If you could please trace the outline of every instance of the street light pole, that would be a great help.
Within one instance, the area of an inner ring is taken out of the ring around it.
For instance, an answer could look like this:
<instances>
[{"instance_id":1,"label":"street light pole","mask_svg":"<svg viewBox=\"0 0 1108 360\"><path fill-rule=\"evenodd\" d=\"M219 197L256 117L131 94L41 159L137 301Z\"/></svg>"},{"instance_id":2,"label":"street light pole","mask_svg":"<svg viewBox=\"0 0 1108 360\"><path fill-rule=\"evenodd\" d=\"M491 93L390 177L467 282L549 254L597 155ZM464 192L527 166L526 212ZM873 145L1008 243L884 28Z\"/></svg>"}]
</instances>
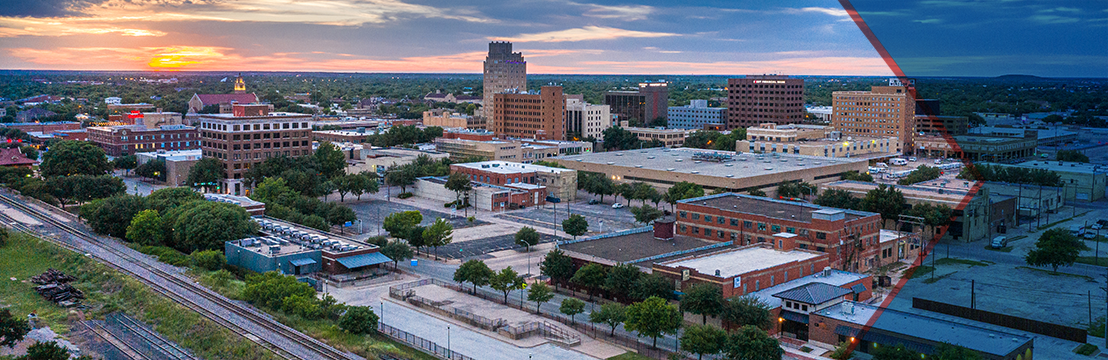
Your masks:
<instances>
[{"instance_id":1,"label":"street light pole","mask_svg":"<svg viewBox=\"0 0 1108 360\"><path fill-rule=\"evenodd\" d=\"M451 349L450 340L450 325L447 325L448 335L448 344L447 346L448 358L453 358Z\"/></svg>"}]
</instances>

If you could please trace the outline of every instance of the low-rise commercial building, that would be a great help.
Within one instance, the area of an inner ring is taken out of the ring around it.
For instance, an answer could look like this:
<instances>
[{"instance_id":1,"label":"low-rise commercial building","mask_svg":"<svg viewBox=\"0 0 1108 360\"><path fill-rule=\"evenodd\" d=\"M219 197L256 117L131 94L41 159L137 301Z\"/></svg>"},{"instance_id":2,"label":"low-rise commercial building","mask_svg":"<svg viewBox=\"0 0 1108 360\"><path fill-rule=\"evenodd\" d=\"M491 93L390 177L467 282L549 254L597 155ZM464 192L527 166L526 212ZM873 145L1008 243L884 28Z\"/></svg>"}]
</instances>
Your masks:
<instances>
[{"instance_id":1,"label":"low-rise commercial building","mask_svg":"<svg viewBox=\"0 0 1108 360\"><path fill-rule=\"evenodd\" d=\"M454 112L446 109L434 109L423 112L423 126L436 126L446 128L479 129L485 129L486 125L486 120L481 117Z\"/></svg>"},{"instance_id":2,"label":"low-rise commercial building","mask_svg":"<svg viewBox=\"0 0 1108 360\"><path fill-rule=\"evenodd\" d=\"M196 149L186 150L166 151L162 150L136 153L136 158L139 165L143 164L149 161L164 161L166 169L166 184L170 184L174 186L193 186L187 183L188 174L192 166L202 158L202 151L196 147Z\"/></svg>"},{"instance_id":3,"label":"low-rise commercial building","mask_svg":"<svg viewBox=\"0 0 1108 360\"><path fill-rule=\"evenodd\" d=\"M548 188L548 194L563 201L576 201L577 181L577 172L574 170L536 165L502 161L484 161L486 162L451 164L451 173L461 173L469 177L470 181L505 186L513 184L522 183L544 186Z\"/></svg>"},{"instance_id":4,"label":"low-rise commercial building","mask_svg":"<svg viewBox=\"0 0 1108 360\"><path fill-rule=\"evenodd\" d=\"M773 153L780 152L788 154L827 157L864 157L868 158L893 156L894 145L897 140L893 137L880 138L876 137L859 137L849 136L845 137L831 126L810 125L796 124L780 125L773 123L764 123L756 127L747 128L747 138L736 141L736 149L740 151L747 151L759 153Z\"/></svg>"},{"instance_id":5,"label":"low-rise commercial building","mask_svg":"<svg viewBox=\"0 0 1108 360\"><path fill-rule=\"evenodd\" d=\"M128 126L96 127L87 128L88 139L103 148L108 155L113 156L133 155L137 153L162 150L169 151L191 150L200 148L199 131L194 127L183 125L165 125L151 128L141 125L130 125Z\"/></svg>"},{"instance_id":6,"label":"low-rise commercial building","mask_svg":"<svg viewBox=\"0 0 1108 360\"><path fill-rule=\"evenodd\" d=\"M345 130L326 130L322 131L318 130L312 130L312 137L314 141L337 143L346 143L361 144L366 142L367 134L364 132Z\"/></svg>"},{"instance_id":7,"label":"low-rise commercial building","mask_svg":"<svg viewBox=\"0 0 1108 360\"><path fill-rule=\"evenodd\" d=\"M987 189L991 197L1003 196L1015 198L1018 202L1017 208L1019 217L1039 217L1057 212L1064 204L1064 187L1055 187L995 182L984 182L982 186Z\"/></svg>"},{"instance_id":8,"label":"low-rise commercial building","mask_svg":"<svg viewBox=\"0 0 1108 360\"><path fill-rule=\"evenodd\" d=\"M952 136L953 142L949 141L952 137L937 136L916 136L917 155L940 158L959 158L971 161L1005 161L1026 158L1034 156L1037 145L1037 141L1033 134L1029 133L1025 136L1003 137L979 135L962 135Z\"/></svg>"},{"instance_id":9,"label":"low-rise commercial building","mask_svg":"<svg viewBox=\"0 0 1108 360\"><path fill-rule=\"evenodd\" d=\"M869 163L863 159L841 158L826 158L776 153L770 154L756 154L684 148L673 149L665 148L652 148L648 149L606 152L558 157L552 160L573 170L601 173L618 182L644 182L658 188L668 188L679 182L686 181L701 185L708 192L718 189L739 192L774 187L783 182L802 181L813 183L838 180L842 173L849 171L866 172Z\"/></svg>"},{"instance_id":10,"label":"low-rise commercial building","mask_svg":"<svg viewBox=\"0 0 1108 360\"><path fill-rule=\"evenodd\" d=\"M1105 197L1106 183L1108 183L1108 165L1072 162L1037 160L1033 160L1015 164L987 163L978 163L993 166L999 166L1012 168L1037 169L1052 171L1058 174L1063 184L1064 197L1066 201L1096 201Z\"/></svg>"},{"instance_id":11,"label":"low-rise commercial building","mask_svg":"<svg viewBox=\"0 0 1108 360\"><path fill-rule=\"evenodd\" d=\"M66 130L80 130L82 127L80 122L18 122L12 123L0 124L0 126L20 130L26 133L36 132L43 133L49 133Z\"/></svg>"},{"instance_id":12,"label":"low-rise commercial building","mask_svg":"<svg viewBox=\"0 0 1108 360\"><path fill-rule=\"evenodd\" d=\"M437 161L449 157L449 154L440 152L398 148L363 148L361 154L361 158L351 160L346 173L354 173L371 172L383 176L387 171L393 167L407 164L412 162L421 156L425 156Z\"/></svg>"},{"instance_id":13,"label":"low-rise commercial building","mask_svg":"<svg viewBox=\"0 0 1108 360\"><path fill-rule=\"evenodd\" d=\"M521 144L517 142L496 140L490 141L483 141L459 139L436 138L434 141L437 151L448 153L453 160L460 160L472 157L479 157L487 160L520 161L523 159L522 153Z\"/></svg>"},{"instance_id":14,"label":"low-rise commercial building","mask_svg":"<svg viewBox=\"0 0 1108 360\"><path fill-rule=\"evenodd\" d=\"M675 148L683 145L688 133L688 130L678 129L652 128L631 127L625 127L622 129L629 131L641 141L646 141L657 140L663 142L665 147Z\"/></svg>"},{"instance_id":15,"label":"low-rise commercial building","mask_svg":"<svg viewBox=\"0 0 1108 360\"><path fill-rule=\"evenodd\" d=\"M260 225L262 236L225 242L225 253L228 264L240 267L260 273L275 271L288 275L304 275L319 273L332 280L351 280L386 272L379 266L393 261L381 253L378 247L334 234L320 231L291 223L267 217L255 217L254 221Z\"/></svg>"},{"instance_id":16,"label":"low-rise commercial building","mask_svg":"<svg viewBox=\"0 0 1108 360\"><path fill-rule=\"evenodd\" d=\"M602 131L612 126L612 122L609 105L599 105L586 103L581 99L566 97L566 114L565 118L566 134L565 140L579 140L591 137L598 139L603 139Z\"/></svg>"},{"instance_id":17,"label":"low-rise commercial building","mask_svg":"<svg viewBox=\"0 0 1108 360\"><path fill-rule=\"evenodd\" d=\"M503 211L545 205L547 196L547 190L545 186L519 182L502 185L486 184L488 183L472 182L473 191L460 196L478 209L486 211ZM459 194L446 188L447 177L424 177L418 179L411 188L413 195L447 203L453 202L459 199Z\"/></svg>"},{"instance_id":18,"label":"low-rise commercial building","mask_svg":"<svg viewBox=\"0 0 1108 360\"><path fill-rule=\"evenodd\" d=\"M721 107L708 107L708 100L691 100L689 105L676 107L674 106L668 107L668 112L667 127L681 129L703 129L707 126L726 126L727 108Z\"/></svg>"},{"instance_id":19,"label":"low-rise commercial building","mask_svg":"<svg viewBox=\"0 0 1108 360\"><path fill-rule=\"evenodd\" d=\"M309 123L311 115L291 113L271 113L268 105L263 104L251 105L234 104L232 113L210 114L201 114L196 124L201 136L201 148L205 157L211 157L220 161L225 174L221 184L222 189L236 195L246 194L248 184L244 184L243 175L251 168L272 157L281 156L298 157L312 155L311 129Z\"/></svg>"},{"instance_id":20,"label":"low-rise commercial building","mask_svg":"<svg viewBox=\"0 0 1108 360\"><path fill-rule=\"evenodd\" d=\"M952 135L965 135L968 131L968 117L962 116L950 116L924 115L918 112L921 110L917 100L917 113L915 116L915 131L917 135L937 136Z\"/></svg>"},{"instance_id":21,"label":"low-rise commercial building","mask_svg":"<svg viewBox=\"0 0 1108 360\"><path fill-rule=\"evenodd\" d=\"M707 283L720 287L724 297L740 296L784 282L811 274L828 266L828 254L794 248L795 244L791 240L796 234L775 234L774 238L782 241L783 247L777 247L777 240L769 243L774 245L755 244L658 262L653 263L653 273L662 275L674 281L678 291L687 290L692 284Z\"/></svg>"},{"instance_id":22,"label":"low-rise commercial building","mask_svg":"<svg viewBox=\"0 0 1108 360\"><path fill-rule=\"evenodd\" d=\"M817 271L811 274L750 293L749 296L757 299L768 307L773 319L777 319L777 324L769 329L770 334L780 333L784 336L805 341L809 340L808 328L810 314L819 310L833 306L848 300L859 301L868 301L872 296L873 279L869 275L843 271L828 268Z\"/></svg>"}]
</instances>

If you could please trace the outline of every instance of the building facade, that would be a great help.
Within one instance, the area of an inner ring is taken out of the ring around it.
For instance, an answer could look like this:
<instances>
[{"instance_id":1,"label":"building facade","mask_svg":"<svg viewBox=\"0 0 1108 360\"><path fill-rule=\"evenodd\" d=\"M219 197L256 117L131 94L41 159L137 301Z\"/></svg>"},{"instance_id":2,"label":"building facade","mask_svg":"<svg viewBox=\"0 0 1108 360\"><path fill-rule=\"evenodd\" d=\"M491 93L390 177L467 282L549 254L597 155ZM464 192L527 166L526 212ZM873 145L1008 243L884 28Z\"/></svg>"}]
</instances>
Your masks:
<instances>
[{"instance_id":1,"label":"building facade","mask_svg":"<svg viewBox=\"0 0 1108 360\"><path fill-rule=\"evenodd\" d=\"M167 125L150 128L140 125L132 125L130 126L96 127L87 128L88 140L102 147L109 156L116 156L133 155L140 152L193 150L200 147L199 133L196 127L181 125Z\"/></svg>"},{"instance_id":2,"label":"building facade","mask_svg":"<svg viewBox=\"0 0 1108 360\"><path fill-rule=\"evenodd\" d=\"M272 157L283 156L298 157L312 155L312 131L309 125L311 115L291 113L270 113L268 105L245 105L235 104L232 114L202 114L197 123L200 133L201 147L203 156L218 159L221 163L226 174L221 185L230 193L237 195L245 194L248 190L242 177L249 169Z\"/></svg>"},{"instance_id":3,"label":"building facade","mask_svg":"<svg viewBox=\"0 0 1108 360\"><path fill-rule=\"evenodd\" d=\"M527 92L526 75L526 62L520 52L512 53L512 44L508 42L490 42L489 51L484 63L483 88L484 93L482 111L486 119L494 119L493 112L495 108L495 94L510 90L520 92Z\"/></svg>"},{"instance_id":4,"label":"building facade","mask_svg":"<svg viewBox=\"0 0 1108 360\"><path fill-rule=\"evenodd\" d=\"M498 160L519 162L522 158L522 153L521 144L517 142L493 140L487 141L461 139L435 138L436 151L448 153L453 160L460 160L472 157L478 157L488 160Z\"/></svg>"},{"instance_id":5,"label":"building facade","mask_svg":"<svg viewBox=\"0 0 1108 360\"><path fill-rule=\"evenodd\" d=\"M448 110L440 109L434 109L423 112L423 125L428 126L436 126L446 128L485 129L486 123L484 118L460 113L452 112Z\"/></svg>"},{"instance_id":6,"label":"building facade","mask_svg":"<svg viewBox=\"0 0 1108 360\"><path fill-rule=\"evenodd\" d=\"M717 107L708 107L708 100L691 100L689 105L677 107L668 107L667 127L681 129L703 129L707 126L714 126L721 125L725 127L727 116L727 108Z\"/></svg>"},{"instance_id":7,"label":"building facade","mask_svg":"<svg viewBox=\"0 0 1108 360\"><path fill-rule=\"evenodd\" d=\"M916 104L912 94L914 90L910 85L904 85L898 78L890 79L890 86L873 86L870 91L838 91L832 93L833 107L832 125L844 135L870 137L895 137L899 139L893 152L902 153L914 153L915 115Z\"/></svg>"},{"instance_id":8,"label":"building facade","mask_svg":"<svg viewBox=\"0 0 1108 360\"><path fill-rule=\"evenodd\" d=\"M728 106L727 125L729 129L736 129L749 127L768 122L783 124L799 123L803 121L805 112L804 103L804 80L780 75L748 75L743 78L728 79Z\"/></svg>"},{"instance_id":9,"label":"building facade","mask_svg":"<svg viewBox=\"0 0 1108 360\"><path fill-rule=\"evenodd\" d=\"M612 126L612 124L609 105L602 105L590 104L575 98L566 98L566 105L565 125L566 129L566 140L578 140L592 137L596 139L602 139L604 130Z\"/></svg>"},{"instance_id":10,"label":"building facade","mask_svg":"<svg viewBox=\"0 0 1108 360\"><path fill-rule=\"evenodd\" d=\"M624 127L624 129L630 132L634 135L641 141L660 140L666 147L675 148L683 146L685 140L689 131L682 129L648 128L644 127Z\"/></svg>"},{"instance_id":11,"label":"building facade","mask_svg":"<svg viewBox=\"0 0 1108 360\"><path fill-rule=\"evenodd\" d=\"M892 137L884 138L850 137L844 137L832 127L828 126L795 124L779 125L772 123L765 123L755 127L747 127L747 139L736 141L736 150L760 153L774 153L779 152L797 155L802 155L826 157L851 157L889 154L896 139Z\"/></svg>"},{"instance_id":12,"label":"building facade","mask_svg":"<svg viewBox=\"0 0 1108 360\"><path fill-rule=\"evenodd\" d=\"M610 106L611 115L616 115L620 121L626 121L637 120L643 124L647 124L656 118L665 118L668 114L668 83L664 81L638 83L638 90L632 91L608 91L604 96L604 103Z\"/></svg>"},{"instance_id":13,"label":"building facade","mask_svg":"<svg viewBox=\"0 0 1108 360\"><path fill-rule=\"evenodd\" d=\"M498 136L535 139L540 140L565 140L566 130L565 121L566 103L561 86L543 86L539 94L510 92L498 93L493 96L493 130Z\"/></svg>"},{"instance_id":14,"label":"building facade","mask_svg":"<svg viewBox=\"0 0 1108 360\"><path fill-rule=\"evenodd\" d=\"M1105 197L1108 184L1108 166L1100 164L1054 161L1031 160L1016 164L980 163L992 166L1000 166L1014 168L1021 168L1030 170L1037 169L1052 171L1058 174L1062 183L1063 196L1066 201L1078 201L1085 202L1096 201Z\"/></svg>"},{"instance_id":15,"label":"building facade","mask_svg":"<svg viewBox=\"0 0 1108 360\"><path fill-rule=\"evenodd\" d=\"M1032 133L1027 137L1006 137L979 135L935 136L916 136L916 153L937 158L958 158L973 161L1007 161L1034 157L1038 141Z\"/></svg>"},{"instance_id":16,"label":"building facade","mask_svg":"<svg viewBox=\"0 0 1108 360\"><path fill-rule=\"evenodd\" d=\"M574 170L536 165L499 161L488 161L484 162L455 164L451 165L451 172L464 174L469 177L471 181L495 185L509 185L517 183L540 185L546 187L549 195L559 198L564 201L572 201L576 199L577 183L577 172Z\"/></svg>"}]
</instances>

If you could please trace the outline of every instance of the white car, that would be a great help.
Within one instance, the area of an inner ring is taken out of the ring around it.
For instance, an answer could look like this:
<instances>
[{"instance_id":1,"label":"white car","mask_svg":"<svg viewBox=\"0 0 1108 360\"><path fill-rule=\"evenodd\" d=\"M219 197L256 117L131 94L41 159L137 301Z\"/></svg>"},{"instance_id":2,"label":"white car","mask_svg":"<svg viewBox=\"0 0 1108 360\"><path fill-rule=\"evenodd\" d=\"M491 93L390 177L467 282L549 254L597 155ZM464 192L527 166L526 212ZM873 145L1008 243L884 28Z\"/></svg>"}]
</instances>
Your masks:
<instances>
[{"instance_id":1,"label":"white car","mask_svg":"<svg viewBox=\"0 0 1108 360\"><path fill-rule=\"evenodd\" d=\"M612 205L613 210L614 209L619 209L624 207L625 206L621 203L618 203L618 202Z\"/></svg>"},{"instance_id":2,"label":"white car","mask_svg":"<svg viewBox=\"0 0 1108 360\"><path fill-rule=\"evenodd\" d=\"M943 162L943 160L941 159L936 159L935 158L934 163L938 165L938 164L942 164Z\"/></svg>"},{"instance_id":3,"label":"white car","mask_svg":"<svg viewBox=\"0 0 1108 360\"><path fill-rule=\"evenodd\" d=\"M917 160L917 158L915 157L909 157L908 160L910 162L916 162Z\"/></svg>"}]
</instances>

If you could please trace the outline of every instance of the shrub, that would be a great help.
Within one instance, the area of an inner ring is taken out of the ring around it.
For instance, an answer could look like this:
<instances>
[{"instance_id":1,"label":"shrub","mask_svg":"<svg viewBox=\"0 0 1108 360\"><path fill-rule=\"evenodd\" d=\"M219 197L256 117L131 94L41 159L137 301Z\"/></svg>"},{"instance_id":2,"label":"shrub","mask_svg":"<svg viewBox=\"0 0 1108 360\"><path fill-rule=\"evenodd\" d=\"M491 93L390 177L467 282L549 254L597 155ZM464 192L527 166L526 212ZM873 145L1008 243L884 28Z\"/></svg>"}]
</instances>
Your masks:
<instances>
[{"instance_id":1,"label":"shrub","mask_svg":"<svg viewBox=\"0 0 1108 360\"><path fill-rule=\"evenodd\" d=\"M224 265L226 263L224 255L219 251L215 250L207 250L205 251L197 251L192 253L191 256L195 264L201 268L213 271L220 270Z\"/></svg>"},{"instance_id":2,"label":"shrub","mask_svg":"<svg viewBox=\"0 0 1108 360\"><path fill-rule=\"evenodd\" d=\"M400 193L397 197L400 199L405 199L410 198L414 196L412 193L404 192L405 193Z\"/></svg>"},{"instance_id":3,"label":"shrub","mask_svg":"<svg viewBox=\"0 0 1108 360\"><path fill-rule=\"evenodd\" d=\"M192 258L185 254L172 248L163 246L144 246L138 249L141 252L145 254L156 256L160 262L161 262L176 266L188 266L192 264Z\"/></svg>"},{"instance_id":4,"label":"shrub","mask_svg":"<svg viewBox=\"0 0 1108 360\"><path fill-rule=\"evenodd\" d=\"M339 327L349 332L356 334L369 334L376 330L379 318L370 307L358 306L354 306L348 308L345 314L339 320Z\"/></svg>"},{"instance_id":5,"label":"shrub","mask_svg":"<svg viewBox=\"0 0 1108 360\"><path fill-rule=\"evenodd\" d=\"M1074 350L1075 353L1082 355L1089 356L1093 354L1097 351L1098 347L1094 345L1086 343L1081 345Z\"/></svg>"}]
</instances>

